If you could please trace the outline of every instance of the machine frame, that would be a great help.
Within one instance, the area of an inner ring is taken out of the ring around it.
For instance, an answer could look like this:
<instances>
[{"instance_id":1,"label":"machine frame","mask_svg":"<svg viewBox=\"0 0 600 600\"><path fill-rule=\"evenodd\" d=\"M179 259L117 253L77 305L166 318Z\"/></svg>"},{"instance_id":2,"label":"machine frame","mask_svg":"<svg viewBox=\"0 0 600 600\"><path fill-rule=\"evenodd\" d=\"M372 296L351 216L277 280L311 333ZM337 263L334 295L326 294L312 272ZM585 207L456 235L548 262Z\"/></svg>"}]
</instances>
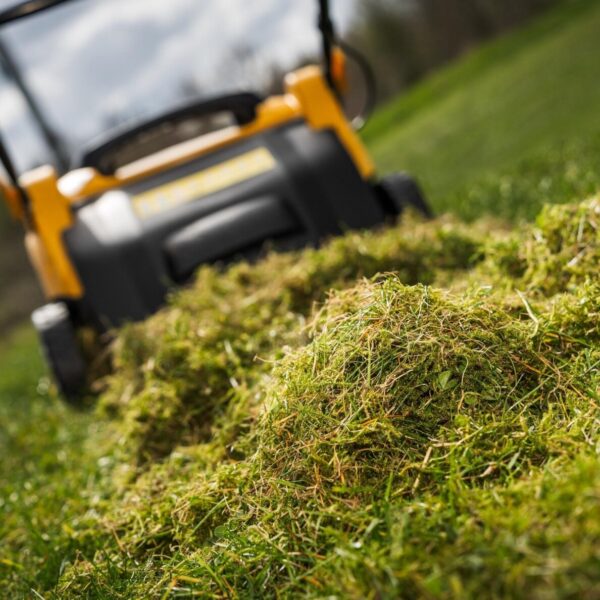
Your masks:
<instances>
[{"instance_id":1,"label":"machine frame","mask_svg":"<svg viewBox=\"0 0 600 600\"><path fill-rule=\"evenodd\" d=\"M334 130L357 166L365 181L374 177L376 169L361 141L346 118L337 98L344 86L344 56L335 46L335 29L331 18L329 0L319 0L320 15L318 25L321 32L325 71L313 66L288 74L285 79L285 94L264 99L256 108L255 117L250 122L172 147L106 175L89 166L68 171L68 163L57 137L39 105L20 74L7 48L0 45L0 54L28 104L59 164L68 172L60 178L54 167L44 166L18 176L13 162L0 134L0 159L10 179L10 186L5 186L4 195L12 214L25 225L27 251L48 300L78 300L83 296L84 290L64 245L63 234L73 223L73 207L100 193L126 185L225 147L269 129L302 118L315 130L328 129ZM76 0L26 0L0 13L0 29L7 24ZM212 103L210 99L203 101L204 105Z\"/></svg>"},{"instance_id":2,"label":"machine frame","mask_svg":"<svg viewBox=\"0 0 600 600\"><path fill-rule=\"evenodd\" d=\"M361 185L368 184L370 191L364 197L378 202L380 214L399 215L405 206L411 205L427 216L431 214L416 183L406 175L397 175L380 182L376 181L376 168L367 151L345 114L340 100L346 88L346 56L338 44L328 0L318 0L319 20L324 68L312 65L285 75L283 94L262 98L247 93L204 99L179 108L158 118L116 133L88 150L73 170L61 143L20 73L6 46L0 43L0 55L6 68L29 106L49 147L53 150L58 168L47 165L19 175L0 134L0 159L10 180L2 184L2 192L13 216L24 225L27 252L49 304L34 313L33 321L39 334L49 363L61 391L68 399L77 399L85 385L85 360L78 350L77 329L88 324L79 306L85 303L87 290L65 240L77 223L78 211L110 191L126 188L227 150L301 122L310 132L331 134L340 146L340 151L353 166ZM225 110L235 115L235 125L176 144L122 166L114 165L107 159L120 143L166 121L193 116L209 115L220 110ZM27 0L0 12L0 27L65 3L80 0ZM254 158L236 166L242 170L240 181L261 170L259 153L250 153ZM216 185L224 187L239 180L235 178ZM364 227L372 227L376 222L370 217Z\"/></svg>"}]
</instances>

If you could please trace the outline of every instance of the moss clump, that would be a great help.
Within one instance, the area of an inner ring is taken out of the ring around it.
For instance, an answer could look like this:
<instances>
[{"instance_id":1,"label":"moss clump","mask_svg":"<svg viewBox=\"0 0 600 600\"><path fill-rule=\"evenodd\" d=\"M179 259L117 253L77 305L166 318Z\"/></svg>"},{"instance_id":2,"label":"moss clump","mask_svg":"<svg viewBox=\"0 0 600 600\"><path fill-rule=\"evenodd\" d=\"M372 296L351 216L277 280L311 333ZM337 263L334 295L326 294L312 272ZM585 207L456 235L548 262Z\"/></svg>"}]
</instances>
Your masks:
<instances>
[{"instance_id":1,"label":"moss clump","mask_svg":"<svg viewBox=\"0 0 600 600\"><path fill-rule=\"evenodd\" d=\"M473 265L487 226L468 227L446 220L430 223L420 223L409 220L402 225L381 232L352 233L319 249L283 255L272 254L259 264L235 266L223 273L207 267L201 270L193 288L175 296L170 308L144 324L129 327L122 334L116 350L116 375L111 378L101 405L108 413L121 419L126 446L136 455L138 464L167 455L177 446L196 443L214 436L213 422L227 412L229 405L251 388L287 346L298 347L308 339L302 329L314 303L324 301L330 289L348 287L359 278L393 270L405 283L432 282L454 276ZM232 431L243 425L226 413Z\"/></svg>"},{"instance_id":2,"label":"moss clump","mask_svg":"<svg viewBox=\"0 0 600 600\"><path fill-rule=\"evenodd\" d=\"M480 271L484 273L497 272L502 283L546 297L563 292L573 291L587 280L597 274L600 257L600 198L595 198L578 204L547 206L543 209L534 226L526 228L525 232L514 233L508 240L492 243L486 250L488 259Z\"/></svg>"},{"instance_id":3,"label":"moss clump","mask_svg":"<svg viewBox=\"0 0 600 600\"><path fill-rule=\"evenodd\" d=\"M547 341L569 353L573 351L578 352L582 347L595 348L600 344L600 278L596 277L594 281L589 281L578 287L575 293L561 295L553 299L546 308L546 314L542 317L540 333Z\"/></svg>"},{"instance_id":4,"label":"moss clump","mask_svg":"<svg viewBox=\"0 0 600 600\"><path fill-rule=\"evenodd\" d=\"M449 475L468 467L473 483L489 469L488 478L504 475L502 461L498 460L511 428L520 431L528 419L532 423L564 392L555 374L548 370L532 346L530 327L514 321L500 309L474 300L452 298L424 287L405 288L393 277L374 284L366 284L335 297L324 308L316 324L322 331L311 344L278 367L276 384L269 394L273 405L257 445L265 463L271 465L275 478L293 481L305 494L329 497L334 486L340 496L366 493L371 498L392 484L395 495L411 494L417 486L424 489L446 483ZM544 460L544 443L532 437L531 459ZM512 476L523 462L517 461L510 470ZM464 437L471 441L463 447L460 440Z\"/></svg>"}]
</instances>

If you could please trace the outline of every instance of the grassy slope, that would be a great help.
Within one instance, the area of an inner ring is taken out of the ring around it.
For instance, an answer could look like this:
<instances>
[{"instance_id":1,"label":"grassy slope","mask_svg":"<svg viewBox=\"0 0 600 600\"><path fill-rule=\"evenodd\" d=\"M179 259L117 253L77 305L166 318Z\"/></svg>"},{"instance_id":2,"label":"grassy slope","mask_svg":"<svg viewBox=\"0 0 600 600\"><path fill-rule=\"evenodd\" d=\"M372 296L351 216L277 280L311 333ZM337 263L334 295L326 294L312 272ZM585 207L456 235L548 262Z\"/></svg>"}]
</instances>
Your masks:
<instances>
[{"instance_id":1,"label":"grassy slope","mask_svg":"<svg viewBox=\"0 0 600 600\"><path fill-rule=\"evenodd\" d=\"M487 172L509 168L537 151L545 151L548 144L559 146L600 130L600 86L598 82L598 33L600 29L600 4L586 0L574 0L538 21L534 26L500 40L433 77L378 113L364 134L379 164L387 171L401 166L421 177L438 211L453 210L471 218L475 216L466 199L460 202L456 192L464 193L473 181ZM510 207L504 212L511 218L515 207ZM538 211L536 206L525 214L530 217Z\"/></svg>"},{"instance_id":2,"label":"grassy slope","mask_svg":"<svg viewBox=\"0 0 600 600\"><path fill-rule=\"evenodd\" d=\"M491 196L508 217L531 216L550 190L559 201L588 194L599 183L593 160L600 155L600 143L593 135L581 144L572 130L574 142L565 148L547 149L543 144L566 136L564 104L546 102L546 131L532 126L528 134L498 126L500 138L490 150L469 159L469 144L460 137L459 121L447 121L445 117L461 112L461 98L489 97L497 84L499 91L519 85L530 101L534 86L541 92L532 104L544 105L548 87L524 85L522 76L510 81L511 64L517 74L531 72L526 49L540 60L543 52L570 57L569 42L581 48L591 23L598 25L598 10L589 2L574 2L570 19L562 12L521 34L505 39L421 86L410 96L384 111L365 135L384 168L395 167L394 155L423 175L440 208L457 198L466 198L457 211L470 218L482 212ZM94 417L71 415L46 395L34 393L41 370L31 333L22 333L12 342L12 351L2 353L0 432L0 516L0 579L14 597L53 588L61 570L80 553L88 559L105 546L115 559L114 536L95 538L93 512L102 506L102 496L109 485L104 480L113 458L103 456L100 448L82 447L84 438L95 444L104 436L95 430ZM366 551L374 560L367 564L355 544L342 549L338 584L350 573L364 573L373 582L392 565L388 555L403 556L397 540L412 540L416 548L437 538L442 528L448 536L448 546L437 547L436 568L453 564L452 549L457 534L468 568L455 564L449 578L440 571L415 572L423 593L434 595L451 592L443 586L450 585L457 597L485 562L490 576L500 577L510 562L528 552L540 562L520 565L527 570L545 569L544 548L552 547L558 581L567 592L568 568L562 580L559 572L566 559L558 556L561 540L593 535L594 509L592 500L579 503L580 519L567 528L559 519L562 510L571 510L578 497L595 498L598 467L592 458L584 456L563 475L553 462L529 480L503 491L495 489L456 496L456 512L441 511L435 498L416 498L414 506L390 507L388 514L374 517L385 521L389 532L371 540ZM160 597L170 584L184 596L186 587L194 588L194 578L206 577L206 560L175 553L172 562L155 569L136 561L144 559L134 553L131 563L102 563L102 571L93 576L93 568L83 561L79 577L90 586L85 593L97 597L131 597L136 592ZM184 489L202 468L184 452L167 462L168 481L181 479L181 488L172 491L185 531L186 517L193 518L205 500L194 498L190 514ZM148 528L141 539L129 532L137 552L139 543L154 545L153 536L160 536L160 511L170 509L168 504L153 511L143 507L138 515ZM530 503L529 515L540 514L530 521L493 511L502 496L508 504ZM577 85L594 97L595 62L581 61ZM590 584L596 564L583 545L577 559L592 575L575 581L572 586ZM594 128L597 116L586 105L576 115L587 135ZM548 493L547 506L534 505L542 490L555 488L555 477L562 477L564 495ZM507 533L488 553L497 563L486 562L479 550L495 540L494 529ZM411 144L422 132L445 141L447 146ZM81 594L74 579L68 579L60 596ZM482 137L488 140L496 122L485 119ZM530 525L537 534L526 545L523 530ZM152 494L165 484L159 471ZM416 568L420 559L417 551L407 564ZM481 172L498 167L499 173L481 178ZM407 525L406 514L415 514L414 528ZM478 514L478 519L453 519L464 514ZM92 516L91 531L86 525L86 517ZM519 153L526 160L512 163ZM580 101L576 94L571 94L571 103ZM351 594L353 581L345 582ZM337 576L325 572L331 582ZM225 360L234 360L227 350ZM178 583L172 577L184 574ZM374 532L368 523L365 531Z\"/></svg>"}]
</instances>

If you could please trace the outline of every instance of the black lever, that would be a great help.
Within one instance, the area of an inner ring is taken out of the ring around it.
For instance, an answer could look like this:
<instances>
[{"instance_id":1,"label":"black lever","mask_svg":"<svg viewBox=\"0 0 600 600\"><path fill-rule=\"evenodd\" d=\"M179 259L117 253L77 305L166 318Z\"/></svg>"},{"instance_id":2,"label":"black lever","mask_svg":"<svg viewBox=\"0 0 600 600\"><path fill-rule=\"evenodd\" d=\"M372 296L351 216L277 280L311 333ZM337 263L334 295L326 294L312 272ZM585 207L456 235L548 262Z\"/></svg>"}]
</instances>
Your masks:
<instances>
[{"instance_id":1,"label":"black lever","mask_svg":"<svg viewBox=\"0 0 600 600\"><path fill-rule=\"evenodd\" d=\"M332 70L332 61L333 47L335 43L336 36L334 24L330 12L329 0L319 0L320 11L318 25L322 38L323 51L325 64L325 72L327 81L333 90L337 92Z\"/></svg>"}]
</instances>

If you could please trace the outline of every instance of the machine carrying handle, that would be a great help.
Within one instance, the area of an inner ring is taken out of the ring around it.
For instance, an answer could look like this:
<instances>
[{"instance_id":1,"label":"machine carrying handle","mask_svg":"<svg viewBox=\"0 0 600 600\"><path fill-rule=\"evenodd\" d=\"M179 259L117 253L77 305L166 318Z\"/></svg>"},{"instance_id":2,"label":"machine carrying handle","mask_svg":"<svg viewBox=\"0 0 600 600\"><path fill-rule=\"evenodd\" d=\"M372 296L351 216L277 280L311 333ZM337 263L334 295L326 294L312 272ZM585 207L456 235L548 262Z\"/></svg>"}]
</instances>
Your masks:
<instances>
[{"instance_id":1,"label":"machine carrying handle","mask_svg":"<svg viewBox=\"0 0 600 600\"><path fill-rule=\"evenodd\" d=\"M22 0L19 2L14 2L12 5L0 10L0 26L52 8L70 0Z\"/></svg>"},{"instance_id":2,"label":"machine carrying handle","mask_svg":"<svg viewBox=\"0 0 600 600\"><path fill-rule=\"evenodd\" d=\"M230 113L235 117L237 124L241 126L249 124L255 120L258 106L263 102L263 98L254 93L248 92L243 92L193 102L175 109L137 125L114 132L85 151L78 166L83 167L93 167L104 175L112 175L116 169L110 156L121 147L144 133L150 132L165 124L181 122L191 118L197 118L206 117L220 113Z\"/></svg>"}]
</instances>

